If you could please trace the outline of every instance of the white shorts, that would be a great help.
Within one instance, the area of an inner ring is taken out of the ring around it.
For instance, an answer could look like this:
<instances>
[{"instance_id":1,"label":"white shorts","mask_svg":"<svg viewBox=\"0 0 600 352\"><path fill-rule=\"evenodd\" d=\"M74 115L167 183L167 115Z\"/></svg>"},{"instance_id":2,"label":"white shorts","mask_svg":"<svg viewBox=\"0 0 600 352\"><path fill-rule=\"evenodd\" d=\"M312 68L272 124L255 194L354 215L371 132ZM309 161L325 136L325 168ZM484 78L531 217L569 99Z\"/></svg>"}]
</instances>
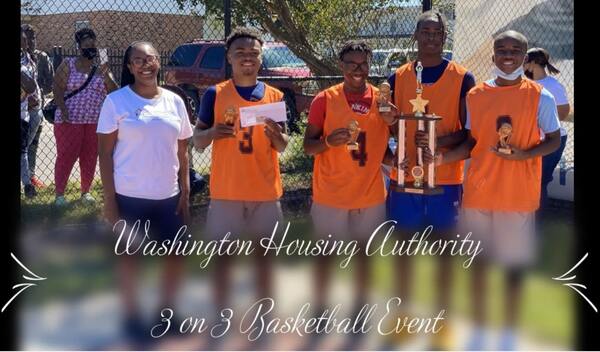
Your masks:
<instances>
[{"instance_id":1,"label":"white shorts","mask_svg":"<svg viewBox=\"0 0 600 352\"><path fill-rule=\"evenodd\" d=\"M534 264L537 250L537 241L535 233L535 212L511 212L493 211L468 208L470 209L462 209L459 226L463 234L472 233L471 239L475 241L481 241L482 252L480 258L511 268L522 268Z\"/></svg>"},{"instance_id":2,"label":"white shorts","mask_svg":"<svg viewBox=\"0 0 600 352\"><path fill-rule=\"evenodd\" d=\"M386 220L386 213L385 202L371 207L355 209L345 209L337 208L313 202L311 209L311 215L317 238L326 238L328 234L332 235L331 239L349 239L361 241L367 241L375 229Z\"/></svg>"},{"instance_id":3,"label":"white shorts","mask_svg":"<svg viewBox=\"0 0 600 352\"><path fill-rule=\"evenodd\" d=\"M248 237L255 238L269 237L273 231L276 222L279 222L279 228L284 228L282 211L279 201L238 201L211 199L207 215L206 233L209 239L222 239L229 231L232 238Z\"/></svg>"}]
</instances>

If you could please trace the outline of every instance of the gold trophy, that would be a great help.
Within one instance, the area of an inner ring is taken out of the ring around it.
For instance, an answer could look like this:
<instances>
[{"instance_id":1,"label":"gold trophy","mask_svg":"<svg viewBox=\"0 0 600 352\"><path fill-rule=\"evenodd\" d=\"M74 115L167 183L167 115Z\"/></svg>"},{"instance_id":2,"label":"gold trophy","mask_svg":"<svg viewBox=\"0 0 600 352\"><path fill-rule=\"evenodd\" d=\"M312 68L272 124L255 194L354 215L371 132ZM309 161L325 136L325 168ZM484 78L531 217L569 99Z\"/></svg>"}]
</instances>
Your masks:
<instances>
[{"instance_id":1,"label":"gold trophy","mask_svg":"<svg viewBox=\"0 0 600 352\"><path fill-rule=\"evenodd\" d=\"M387 82L383 82L379 87L378 98L379 112L389 112L391 111L391 107L389 103L391 100L391 87L389 83Z\"/></svg>"},{"instance_id":2,"label":"gold trophy","mask_svg":"<svg viewBox=\"0 0 600 352\"><path fill-rule=\"evenodd\" d=\"M418 131L425 131L428 135L428 149L435 154L436 146L436 123L443 118L434 114L426 114L425 106L430 102L422 97L423 88L422 83L422 73L423 67L420 61L416 65L417 81L416 98L409 101L413 107L412 114L407 114L401 113L398 122L398 145L397 143L398 173L397 184L392 185L392 190L399 192L430 195L443 193L443 188L435 186L435 166L433 162L424 167L422 148L417 147L417 163L411 170L411 174L415 180L411 183L405 181L405 176L404 171L400 167L406 156L406 120L417 120L417 127Z\"/></svg>"},{"instance_id":3,"label":"gold trophy","mask_svg":"<svg viewBox=\"0 0 600 352\"><path fill-rule=\"evenodd\" d=\"M497 123L497 131L499 135L499 141L497 147L498 152L505 154L512 154L512 150L509 144L512 133L512 122L510 116L506 115L498 116Z\"/></svg>"},{"instance_id":4,"label":"gold trophy","mask_svg":"<svg viewBox=\"0 0 600 352\"><path fill-rule=\"evenodd\" d=\"M224 118L225 116L225 124L229 125L230 126L234 126L237 120L238 115L237 110L237 109L232 106L229 106L225 111Z\"/></svg>"},{"instance_id":5,"label":"gold trophy","mask_svg":"<svg viewBox=\"0 0 600 352\"><path fill-rule=\"evenodd\" d=\"M349 129L351 136L351 141L346 145L348 150L350 151L359 149L359 145L357 142L358 135L360 131L359 123L355 120L351 120L349 123L347 128Z\"/></svg>"}]
</instances>

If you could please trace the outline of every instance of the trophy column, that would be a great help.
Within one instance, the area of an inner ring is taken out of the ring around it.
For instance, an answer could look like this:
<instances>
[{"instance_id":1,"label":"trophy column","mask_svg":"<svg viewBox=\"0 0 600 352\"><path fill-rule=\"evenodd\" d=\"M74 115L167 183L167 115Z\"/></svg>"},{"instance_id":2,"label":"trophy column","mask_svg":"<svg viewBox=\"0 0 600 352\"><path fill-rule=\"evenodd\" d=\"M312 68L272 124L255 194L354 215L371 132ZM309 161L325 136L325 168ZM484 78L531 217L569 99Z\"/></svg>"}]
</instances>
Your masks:
<instances>
[{"instance_id":1,"label":"trophy column","mask_svg":"<svg viewBox=\"0 0 600 352\"><path fill-rule=\"evenodd\" d=\"M400 167L401 163L404 161L406 153L405 148L405 143L404 143L406 136L406 120L402 118L402 114L401 117L398 121L398 133L397 154L398 162L397 183L399 187L404 187L405 180L405 176L404 171Z\"/></svg>"},{"instance_id":2,"label":"trophy column","mask_svg":"<svg viewBox=\"0 0 600 352\"><path fill-rule=\"evenodd\" d=\"M436 120L428 120L428 138L429 144L428 146L430 151L435 155L436 145L436 137L435 128ZM428 165L428 182L427 180L428 187L432 189L435 188L435 163L433 162Z\"/></svg>"}]
</instances>

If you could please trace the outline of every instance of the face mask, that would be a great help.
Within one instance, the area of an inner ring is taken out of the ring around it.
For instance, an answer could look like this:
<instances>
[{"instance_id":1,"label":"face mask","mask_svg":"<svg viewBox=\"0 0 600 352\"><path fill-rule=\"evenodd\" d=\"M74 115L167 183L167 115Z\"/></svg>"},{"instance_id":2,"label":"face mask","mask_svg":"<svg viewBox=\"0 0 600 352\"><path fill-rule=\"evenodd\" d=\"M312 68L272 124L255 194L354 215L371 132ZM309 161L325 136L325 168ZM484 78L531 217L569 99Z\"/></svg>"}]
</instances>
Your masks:
<instances>
[{"instance_id":1,"label":"face mask","mask_svg":"<svg viewBox=\"0 0 600 352\"><path fill-rule=\"evenodd\" d=\"M511 81L515 80L524 74L523 64L513 72L509 74L508 74L504 72L495 65L494 66L492 71L492 75L496 78L498 77Z\"/></svg>"},{"instance_id":2,"label":"face mask","mask_svg":"<svg viewBox=\"0 0 600 352\"><path fill-rule=\"evenodd\" d=\"M83 48L82 50L81 48L82 54L85 58L90 59L90 60L94 58L98 55L98 51L97 48Z\"/></svg>"}]
</instances>

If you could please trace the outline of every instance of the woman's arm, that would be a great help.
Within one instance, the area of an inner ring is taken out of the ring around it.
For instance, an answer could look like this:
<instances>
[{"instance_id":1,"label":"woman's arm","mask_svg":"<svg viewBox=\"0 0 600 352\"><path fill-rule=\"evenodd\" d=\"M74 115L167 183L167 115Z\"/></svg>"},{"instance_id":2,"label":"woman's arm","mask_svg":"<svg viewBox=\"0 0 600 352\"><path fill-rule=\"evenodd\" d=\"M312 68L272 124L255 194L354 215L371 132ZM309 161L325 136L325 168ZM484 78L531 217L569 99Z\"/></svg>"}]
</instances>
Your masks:
<instances>
[{"instance_id":1,"label":"woman's arm","mask_svg":"<svg viewBox=\"0 0 600 352\"><path fill-rule=\"evenodd\" d=\"M66 107L64 99L64 94L66 90L69 73L67 62L64 59L57 69L54 77L53 86L53 94L55 103L60 110L65 121L69 121L69 117L68 110Z\"/></svg>"},{"instance_id":2,"label":"woman's arm","mask_svg":"<svg viewBox=\"0 0 600 352\"><path fill-rule=\"evenodd\" d=\"M116 201L116 194L114 180L114 173L113 154L117 139L118 131L107 134L98 133L98 143L99 165L103 188L104 204L104 215L111 225L115 224L119 216Z\"/></svg>"},{"instance_id":3,"label":"woman's arm","mask_svg":"<svg viewBox=\"0 0 600 352\"><path fill-rule=\"evenodd\" d=\"M179 162L179 176L180 194L179 203L177 209L177 214L182 214L183 218L184 224L189 224L190 222L189 202L190 192L189 159L187 147L188 147L188 139L180 139L178 142L178 147L177 154Z\"/></svg>"}]
</instances>

